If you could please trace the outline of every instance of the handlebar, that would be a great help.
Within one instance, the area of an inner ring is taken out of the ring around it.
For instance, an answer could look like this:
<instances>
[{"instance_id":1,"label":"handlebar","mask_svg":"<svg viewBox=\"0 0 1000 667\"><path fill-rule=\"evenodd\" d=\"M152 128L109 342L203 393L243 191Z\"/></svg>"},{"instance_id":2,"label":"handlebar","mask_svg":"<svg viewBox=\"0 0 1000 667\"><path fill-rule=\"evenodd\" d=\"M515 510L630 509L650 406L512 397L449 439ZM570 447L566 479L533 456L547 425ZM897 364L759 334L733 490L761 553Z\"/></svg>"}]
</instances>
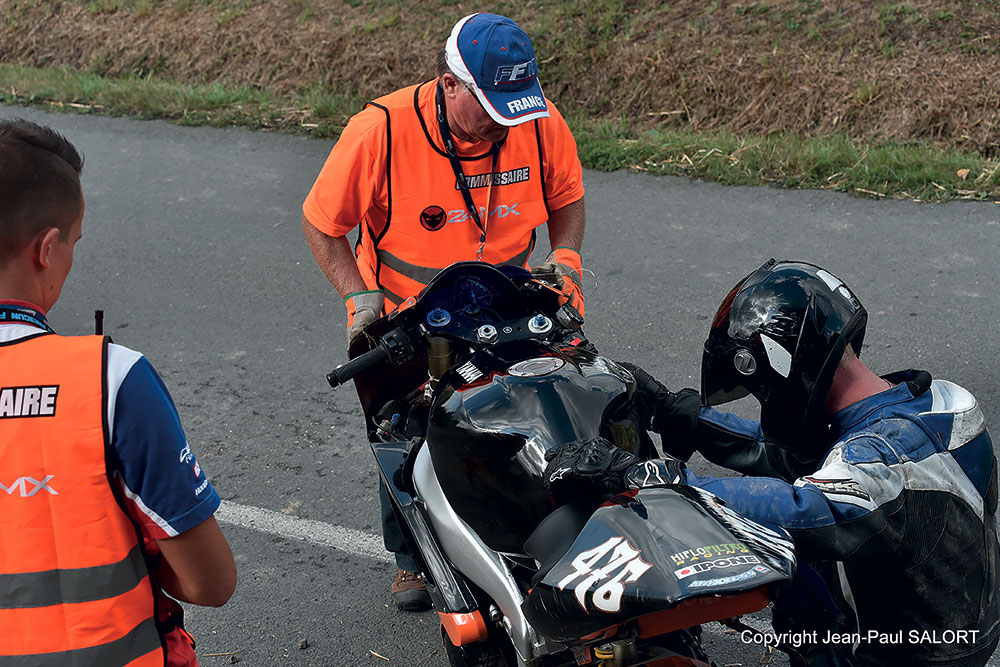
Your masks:
<instances>
[{"instance_id":1,"label":"handlebar","mask_svg":"<svg viewBox=\"0 0 1000 667\"><path fill-rule=\"evenodd\" d=\"M339 365L326 376L331 387L336 388L373 366L390 358L389 352L383 344L343 364Z\"/></svg>"},{"instance_id":2,"label":"handlebar","mask_svg":"<svg viewBox=\"0 0 1000 667\"><path fill-rule=\"evenodd\" d=\"M335 388L343 384L372 367L386 361L398 365L403 363L412 357L414 353L413 346L406 332L401 329L394 329L380 339L378 346L337 367L326 376L331 387Z\"/></svg>"},{"instance_id":3,"label":"handlebar","mask_svg":"<svg viewBox=\"0 0 1000 667\"><path fill-rule=\"evenodd\" d=\"M377 346L347 362L338 366L326 376L331 388L337 388L376 365L387 363L399 366L415 357L414 340L421 339L427 334L427 330L421 326L408 331L401 327L391 330L379 338ZM553 330L553 322L539 311L536 315L517 322L516 331L514 326L504 326L505 340L517 340L546 333ZM565 304L554 314L560 328L570 332L580 330L583 319L572 306ZM471 328L474 324L458 328L459 333L464 332L466 340L469 336L478 337L479 344L492 344L498 340L497 329L492 326L482 326L477 329ZM487 329L491 330L491 336L482 332Z\"/></svg>"}]
</instances>

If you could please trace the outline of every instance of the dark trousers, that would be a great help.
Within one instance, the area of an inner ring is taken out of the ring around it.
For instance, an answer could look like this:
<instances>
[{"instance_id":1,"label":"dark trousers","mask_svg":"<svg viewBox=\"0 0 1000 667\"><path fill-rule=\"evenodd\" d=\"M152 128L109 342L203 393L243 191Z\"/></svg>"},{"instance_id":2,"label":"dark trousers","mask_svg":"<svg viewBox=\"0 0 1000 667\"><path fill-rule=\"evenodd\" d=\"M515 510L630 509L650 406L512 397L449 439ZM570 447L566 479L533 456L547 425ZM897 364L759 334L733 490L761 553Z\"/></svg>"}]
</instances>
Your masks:
<instances>
[{"instance_id":1,"label":"dark trousers","mask_svg":"<svg viewBox=\"0 0 1000 667\"><path fill-rule=\"evenodd\" d=\"M381 509L382 531L385 548L389 551L394 553L398 568L410 572L419 572L420 569L405 542L400 525L400 520L396 513L385 485L380 480L379 487L379 496Z\"/></svg>"}]
</instances>

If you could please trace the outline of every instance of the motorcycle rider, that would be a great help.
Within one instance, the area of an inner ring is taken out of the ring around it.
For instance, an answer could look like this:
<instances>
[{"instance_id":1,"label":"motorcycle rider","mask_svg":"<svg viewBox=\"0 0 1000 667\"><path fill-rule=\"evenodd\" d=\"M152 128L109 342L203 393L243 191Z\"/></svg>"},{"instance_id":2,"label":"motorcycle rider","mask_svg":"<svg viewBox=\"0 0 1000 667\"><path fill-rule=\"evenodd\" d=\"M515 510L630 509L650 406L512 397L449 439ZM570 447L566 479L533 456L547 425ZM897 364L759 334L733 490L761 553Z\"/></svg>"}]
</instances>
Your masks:
<instances>
[{"instance_id":1,"label":"motorcycle rider","mask_svg":"<svg viewBox=\"0 0 1000 667\"><path fill-rule=\"evenodd\" d=\"M348 341L353 340L368 324L417 293L441 269L461 259L525 266L534 245L536 228L546 223L552 252L536 270L562 289L568 301L584 314L580 252L585 224L582 172L574 139L557 108L541 93L532 43L527 34L509 18L480 12L458 20L437 60L437 79L399 90L369 103L345 127L303 205L303 231L319 267L346 302ZM396 553L398 571L392 587L393 599L402 610L427 609L431 603L414 558L407 551L384 488L380 490L385 548ZM355 258L346 235L360 225Z\"/></svg>"},{"instance_id":2,"label":"motorcycle rider","mask_svg":"<svg viewBox=\"0 0 1000 667\"><path fill-rule=\"evenodd\" d=\"M1000 549L997 537L997 462L977 400L964 388L913 369L877 376L859 359L868 315L854 293L830 272L809 263L770 260L735 286L719 307L704 347L701 396L706 406L698 409L689 390L673 394L639 367L630 367L637 380L638 398L667 452L686 460L695 449L713 462L750 476L726 478L698 477L671 456L664 460L665 477L709 490L747 518L787 529L794 539L800 559L798 582L779 593L774 612L775 630L818 630L817 641L792 657L794 664L977 666L986 664L1000 637L1000 597L996 586ZM550 451L546 479L561 496L573 491L574 480L598 481L612 492L635 486L636 459L605 442L573 443ZM760 421L745 419L707 407L750 395L760 402ZM834 609L802 609L803 581L816 571L828 589L812 599Z\"/></svg>"}]
</instances>

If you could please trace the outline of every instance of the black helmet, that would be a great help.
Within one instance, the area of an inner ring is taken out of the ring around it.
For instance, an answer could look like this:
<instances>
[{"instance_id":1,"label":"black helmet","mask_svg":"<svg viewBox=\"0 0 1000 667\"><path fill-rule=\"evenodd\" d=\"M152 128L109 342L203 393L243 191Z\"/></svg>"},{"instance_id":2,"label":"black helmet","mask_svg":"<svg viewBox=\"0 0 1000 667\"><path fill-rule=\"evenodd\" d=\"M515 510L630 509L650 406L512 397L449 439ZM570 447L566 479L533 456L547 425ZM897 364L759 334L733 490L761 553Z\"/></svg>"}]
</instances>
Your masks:
<instances>
[{"instance_id":1,"label":"black helmet","mask_svg":"<svg viewBox=\"0 0 1000 667\"><path fill-rule=\"evenodd\" d=\"M716 405L752 394L760 401L762 432L777 444L816 456L822 455L829 444L825 408L833 377L848 343L860 354L867 321L867 311L843 282L822 268L808 263L770 259L736 285L721 304L705 344L702 368L702 398L706 405Z\"/></svg>"}]
</instances>

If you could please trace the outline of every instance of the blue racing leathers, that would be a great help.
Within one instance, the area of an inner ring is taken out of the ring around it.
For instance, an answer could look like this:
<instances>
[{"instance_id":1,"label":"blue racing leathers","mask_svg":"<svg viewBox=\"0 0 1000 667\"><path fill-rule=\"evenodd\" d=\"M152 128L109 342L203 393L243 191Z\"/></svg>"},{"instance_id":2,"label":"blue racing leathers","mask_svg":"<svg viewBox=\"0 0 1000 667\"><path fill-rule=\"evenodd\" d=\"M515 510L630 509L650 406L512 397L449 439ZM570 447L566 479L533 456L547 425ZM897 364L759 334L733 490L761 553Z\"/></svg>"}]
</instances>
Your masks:
<instances>
[{"instance_id":1,"label":"blue racing leathers","mask_svg":"<svg viewBox=\"0 0 1000 667\"><path fill-rule=\"evenodd\" d=\"M789 530L801 559L818 571L841 610L832 638L820 633L819 642L836 649L856 665L901 666L984 666L1000 636L1000 597L996 586L1000 549L997 534L997 463L980 408L968 390L920 371L901 371L884 377L897 386L862 400L835 414L832 423L832 446L822 460L812 463L796 459L763 439L757 422L703 407L697 432L697 448L708 460L756 477L726 478L699 477L686 470L686 482L712 492L747 518Z\"/></svg>"}]
</instances>

